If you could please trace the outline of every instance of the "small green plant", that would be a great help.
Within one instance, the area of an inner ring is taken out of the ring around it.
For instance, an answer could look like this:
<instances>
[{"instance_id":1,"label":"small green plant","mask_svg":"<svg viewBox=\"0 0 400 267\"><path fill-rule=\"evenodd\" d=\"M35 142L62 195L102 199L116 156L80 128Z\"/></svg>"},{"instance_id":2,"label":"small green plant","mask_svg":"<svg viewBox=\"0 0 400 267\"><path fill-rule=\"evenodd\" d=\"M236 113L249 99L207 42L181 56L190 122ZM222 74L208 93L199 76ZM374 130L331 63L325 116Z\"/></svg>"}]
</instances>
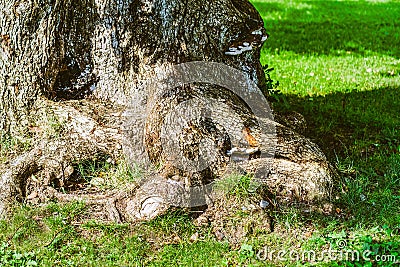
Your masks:
<instances>
[{"instance_id":1,"label":"small green plant","mask_svg":"<svg viewBox=\"0 0 400 267\"><path fill-rule=\"evenodd\" d=\"M239 252L239 256L240 262L245 262L246 260L251 259L255 257L255 251L253 250L253 246L248 244L243 244Z\"/></svg>"},{"instance_id":2,"label":"small green plant","mask_svg":"<svg viewBox=\"0 0 400 267\"><path fill-rule=\"evenodd\" d=\"M283 106L287 108L289 107L289 104L286 97L285 96L278 87L279 87L279 81L274 81L271 77L271 72L275 69L273 68L269 68L268 64L263 66L264 74L265 74L266 82L267 97L269 101L274 102L280 103Z\"/></svg>"},{"instance_id":3,"label":"small green plant","mask_svg":"<svg viewBox=\"0 0 400 267\"><path fill-rule=\"evenodd\" d=\"M106 157L102 157L77 163L75 168L78 172L80 178L87 183L103 189L120 188L135 187L140 180L140 179L144 177L144 170L138 165L130 165L127 161L123 160L119 160L115 163L111 158L104 156Z\"/></svg>"},{"instance_id":4,"label":"small green plant","mask_svg":"<svg viewBox=\"0 0 400 267\"><path fill-rule=\"evenodd\" d=\"M267 63L266 65L263 66L263 70L265 75L266 81L266 88L270 94L271 93L280 92L277 88L279 85L279 81L273 81L271 77L271 72L275 69L269 67Z\"/></svg>"},{"instance_id":5,"label":"small green plant","mask_svg":"<svg viewBox=\"0 0 400 267\"><path fill-rule=\"evenodd\" d=\"M10 152L10 151L14 151L12 152L23 150L21 151L27 150L30 148L31 144L31 140L29 139L19 139L7 134L1 135L1 132L0 135L0 157Z\"/></svg>"},{"instance_id":6,"label":"small green plant","mask_svg":"<svg viewBox=\"0 0 400 267\"><path fill-rule=\"evenodd\" d=\"M219 190L227 194L236 196L241 197L245 197L252 193L252 180L251 176L247 175L232 174L217 181L216 180L215 189Z\"/></svg>"},{"instance_id":7,"label":"small green plant","mask_svg":"<svg viewBox=\"0 0 400 267\"><path fill-rule=\"evenodd\" d=\"M48 124L47 135L50 137L58 138L64 129L65 125L65 122L60 120L60 118L58 118L55 116L50 116L47 118Z\"/></svg>"},{"instance_id":8,"label":"small green plant","mask_svg":"<svg viewBox=\"0 0 400 267\"><path fill-rule=\"evenodd\" d=\"M76 164L76 168L81 178L85 180L86 182L90 182L93 178L97 177L103 173L110 171L111 167L111 163L107 161L109 157L106 155L99 155L92 158L93 159L86 160L79 162Z\"/></svg>"},{"instance_id":9,"label":"small green plant","mask_svg":"<svg viewBox=\"0 0 400 267\"><path fill-rule=\"evenodd\" d=\"M3 242L0 246L0 266L26 267L38 266L38 262L36 258L36 256L34 252L21 253L15 250L12 250L8 244Z\"/></svg>"}]
</instances>

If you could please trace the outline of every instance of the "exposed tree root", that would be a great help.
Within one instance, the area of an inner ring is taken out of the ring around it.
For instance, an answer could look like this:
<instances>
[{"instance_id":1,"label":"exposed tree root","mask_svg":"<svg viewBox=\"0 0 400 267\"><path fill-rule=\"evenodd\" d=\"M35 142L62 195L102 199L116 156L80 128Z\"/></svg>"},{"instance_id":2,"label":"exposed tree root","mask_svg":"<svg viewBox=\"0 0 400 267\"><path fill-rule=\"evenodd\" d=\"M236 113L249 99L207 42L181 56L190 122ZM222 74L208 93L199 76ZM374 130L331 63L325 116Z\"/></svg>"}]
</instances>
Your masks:
<instances>
[{"instance_id":1,"label":"exposed tree root","mask_svg":"<svg viewBox=\"0 0 400 267\"><path fill-rule=\"evenodd\" d=\"M31 150L16 158L12 163L7 165L7 170L1 174L0 187L0 213L3 217L7 215L9 206L15 201L19 202L36 198L42 201L55 200L61 202L82 201L90 205L98 206L109 220L117 222L144 220L151 219L163 213L171 206L185 206L185 185L157 174L144 181L139 189L130 189L96 193L78 192L63 193L53 188L54 184L64 185L70 177L73 171L72 165L76 162L90 159L100 153L115 158L121 157L122 140L123 136L121 132L121 110L91 101L74 101L54 104L45 100L45 103L63 123L63 130L62 137L50 140L42 140ZM298 201L306 203L316 201L329 200L333 193L334 180L337 176L334 170L318 147L309 140L287 127L277 123L278 143L276 153L266 185L271 195L276 197L277 201L288 202ZM246 169L250 170L259 164L260 158L248 162ZM209 205L213 205L212 200L207 200Z\"/></svg>"},{"instance_id":2,"label":"exposed tree root","mask_svg":"<svg viewBox=\"0 0 400 267\"><path fill-rule=\"evenodd\" d=\"M63 136L54 140L41 140L32 150L25 153L18 157L8 166L6 166L7 170L1 175L0 188L0 214L4 216L7 212L7 207L9 203L15 200L19 201L23 200L28 196L32 196L32 191L52 185L55 182L62 185L66 182L71 174L71 165L75 162L93 158L96 155L100 153L116 157L121 149L121 135L116 128L111 128L102 124L84 112L77 110L73 105L80 105L83 103L71 102L72 105L66 105L58 103L53 106L51 102L46 102L54 113L64 124ZM35 188L31 188L27 182L33 174L38 174L36 180ZM104 106L98 105L98 108L105 108ZM96 109L91 109L91 112L95 113ZM109 109L109 114L113 114ZM40 196L40 191L36 193Z\"/></svg>"}]
</instances>

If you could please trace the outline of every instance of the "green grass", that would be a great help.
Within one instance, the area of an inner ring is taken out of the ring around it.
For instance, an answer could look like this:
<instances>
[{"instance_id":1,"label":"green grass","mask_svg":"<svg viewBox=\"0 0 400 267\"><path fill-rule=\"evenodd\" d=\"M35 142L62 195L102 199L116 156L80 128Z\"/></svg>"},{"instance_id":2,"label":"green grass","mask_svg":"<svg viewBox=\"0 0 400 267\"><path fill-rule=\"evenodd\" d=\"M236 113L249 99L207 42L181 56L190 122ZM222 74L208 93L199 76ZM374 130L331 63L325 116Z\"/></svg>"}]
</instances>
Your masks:
<instances>
[{"instance_id":1,"label":"green grass","mask_svg":"<svg viewBox=\"0 0 400 267\"><path fill-rule=\"evenodd\" d=\"M65 206L54 204L39 209L21 208L11 220L0 222L0 266L27 266L35 263L39 266L269 266L312 266L308 262L294 259L278 260L261 260L256 256L265 251L291 250L298 251L313 250L319 253L331 247L336 250L344 240L347 248L361 253L367 249L371 251L371 258L377 255L394 255L400 260L400 36L400 1L259 1L253 0L254 4L263 16L266 28L271 36L264 46L261 61L276 69L270 73L273 80L281 82L279 88L283 96L273 103L273 108L281 112L297 111L305 116L309 126L306 135L319 144L332 163L336 164L343 178L343 183L338 185L343 194L337 201L336 216L315 212L304 213L293 207L277 210L272 215L276 221L275 232L255 231L239 246L230 246L226 242L216 240L210 227L196 227L192 222L190 215L183 212L172 212L151 222L134 225L106 225L96 222L90 222L82 225L77 223L87 210L84 204L75 203ZM316 266L399 266L391 261L334 261L320 262ZM82 176L92 179L105 170L97 170L94 163L79 163L82 168ZM245 196L246 179L231 187L233 195ZM189 238L195 233L199 234L198 240L193 242ZM1 153L13 144L5 141ZM108 168L105 163L102 168Z\"/></svg>"},{"instance_id":2,"label":"green grass","mask_svg":"<svg viewBox=\"0 0 400 267\"><path fill-rule=\"evenodd\" d=\"M356 224L373 225L388 224L392 227L400 227L400 204L399 200L400 190L399 170L400 148L400 35L397 29L400 25L400 2L362 1L343 2L333 1L253 1L265 20L265 26L271 33L271 37L264 47L261 61L276 68L271 74L272 79L279 80L280 84L279 89L284 95L286 102L281 101L274 104L275 109L281 111L298 111L304 115L309 125L307 135L320 145L331 161L336 163L345 180L344 188L346 192L342 197L343 205L354 216L354 220L345 224L349 227Z\"/></svg>"}]
</instances>

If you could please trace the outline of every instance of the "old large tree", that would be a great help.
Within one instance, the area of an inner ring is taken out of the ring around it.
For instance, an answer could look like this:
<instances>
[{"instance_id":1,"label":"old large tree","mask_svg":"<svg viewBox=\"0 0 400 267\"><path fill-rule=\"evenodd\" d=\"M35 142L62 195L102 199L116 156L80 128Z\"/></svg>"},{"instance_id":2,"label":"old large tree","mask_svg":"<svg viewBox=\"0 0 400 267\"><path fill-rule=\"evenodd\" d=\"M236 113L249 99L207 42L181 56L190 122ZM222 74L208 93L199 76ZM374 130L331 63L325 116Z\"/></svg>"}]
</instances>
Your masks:
<instances>
[{"instance_id":1,"label":"old large tree","mask_svg":"<svg viewBox=\"0 0 400 267\"><path fill-rule=\"evenodd\" d=\"M0 0L0 124L1 134L20 138L35 137L30 150L7 160L0 169L0 214L6 215L10 203L28 198L71 200L82 197L77 194L64 194L57 190L67 183L73 171L73 164L100 154L114 159L121 158L124 153L140 157L139 149L155 164L168 162L169 154L163 152L160 129L167 113L182 101L204 96L227 104L238 116L239 120L230 124L246 138L246 134L257 132L257 125L252 118L251 111L239 97L219 86L199 83L182 85L157 95L142 84L151 76L156 68L194 61L218 62L243 71L247 79L257 84L261 91L265 89L264 73L259 62L260 48L266 37L263 21L253 6L246 0L220 0L210 1L188 0L87 0L83 1L35 0ZM85 196L85 201L102 204L112 220L136 220L154 216L172 204L165 199L167 183L162 180L173 179L177 184L185 186L206 183L220 176L230 159L228 151L234 148L225 131L217 122L206 118L193 123L192 128L185 136L188 140L181 144L184 156L196 157L196 138L205 137L215 141L219 157L211 166L192 175L167 164L154 172L157 182L146 182L123 192L104 192ZM295 116L283 118L275 124L278 137L275 157L264 182L272 194L294 201L311 201L329 198L333 184L334 172L317 146L297 133L301 128ZM128 128L121 115L133 104L149 114L144 124L136 124L132 117ZM143 133L143 148L129 142L129 135ZM50 121L60 124L57 134L49 134ZM149 100L157 103L149 111Z\"/></svg>"}]
</instances>

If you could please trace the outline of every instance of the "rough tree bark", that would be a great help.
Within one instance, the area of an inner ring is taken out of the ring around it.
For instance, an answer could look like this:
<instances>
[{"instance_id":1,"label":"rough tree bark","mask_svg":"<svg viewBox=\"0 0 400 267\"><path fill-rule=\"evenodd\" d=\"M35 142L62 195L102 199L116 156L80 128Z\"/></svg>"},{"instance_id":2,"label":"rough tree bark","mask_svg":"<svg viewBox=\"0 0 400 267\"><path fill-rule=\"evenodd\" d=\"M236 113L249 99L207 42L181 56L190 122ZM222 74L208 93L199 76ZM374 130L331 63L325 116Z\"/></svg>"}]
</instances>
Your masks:
<instances>
[{"instance_id":1,"label":"rough tree bark","mask_svg":"<svg viewBox=\"0 0 400 267\"><path fill-rule=\"evenodd\" d=\"M155 187L145 183L140 189L84 196L62 194L50 186L65 183L72 173L71 166L76 161L88 159L99 153L106 154L114 158L121 158L125 126L121 123L122 114L132 103L132 99L140 99L142 109L146 111L146 101L154 97L153 92L144 91L143 81L150 77L154 68L194 61L210 61L222 63L244 72L248 79L264 90L265 78L259 59L261 46L267 37L261 17L252 5L246 0L221 0L209 1L187 0L80 0L76 1L42 0L0 0L1 12L0 17L0 127L2 135L9 134L16 136L38 135L33 149L5 163L0 170L0 213L7 214L7 208L15 199L22 201L33 194L43 199L56 198L61 200L82 199L104 205L112 218L118 221L152 218L171 204L157 198L150 198ZM295 132L296 118L285 124L275 123L278 139L275 159L266 183L272 193L284 199L307 201L329 199L335 176L335 172L317 146L307 139ZM162 150L159 125L163 122L164 115L180 102L205 92L220 101L225 101L249 118L249 111L240 99L217 86L201 84L190 84L178 88L158 101L155 109L150 111L146 125L130 125L133 132L135 127L143 127L145 150L152 163L163 162L169 158ZM179 170L165 166L154 175L160 179L153 183L168 191L165 181L178 175L178 182L184 184L204 183L218 176L230 157L225 152L232 147L228 140L220 150L222 157L213 167L189 179ZM49 117L62 121L63 129L59 137L49 137L43 133L44 122ZM207 135L215 140L224 135L223 131L212 132L216 127L211 121L201 135ZM234 126L238 128L252 127L243 119ZM185 153L191 154L193 148L185 146Z\"/></svg>"}]
</instances>

